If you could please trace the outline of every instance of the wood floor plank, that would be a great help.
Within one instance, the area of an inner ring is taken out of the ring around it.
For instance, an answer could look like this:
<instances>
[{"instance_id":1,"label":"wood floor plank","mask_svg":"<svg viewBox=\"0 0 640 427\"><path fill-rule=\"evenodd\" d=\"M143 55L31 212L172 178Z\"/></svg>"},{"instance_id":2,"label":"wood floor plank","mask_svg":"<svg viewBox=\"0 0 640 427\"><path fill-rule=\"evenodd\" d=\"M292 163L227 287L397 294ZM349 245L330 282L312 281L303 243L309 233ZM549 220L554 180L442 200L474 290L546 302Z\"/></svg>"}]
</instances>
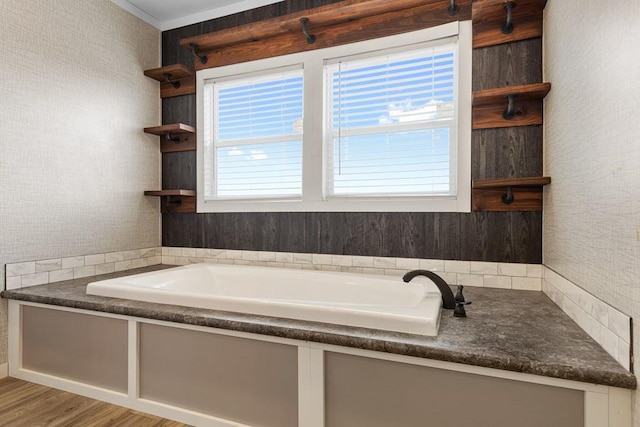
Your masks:
<instances>
[{"instance_id":1,"label":"wood floor plank","mask_svg":"<svg viewBox=\"0 0 640 427\"><path fill-rule=\"evenodd\" d=\"M29 411L33 408L43 404L45 402L52 396L56 394L56 390L44 390L38 387L33 387L29 389L29 393L21 392L14 395L12 400L8 400L0 409L0 413L6 412L9 413L19 413L25 411Z\"/></svg>"},{"instance_id":2,"label":"wood floor plank","mask_svg":"<svg viewBox=\"0 0 640 427\"><path fill-rule=\"evenodd\" d=\"M154 419L137 414L128 412L114 420L114 425L121 427L156 427L160 423L161 419Z\"/></svg>"},{"instance_id":3,"label":"wood floor plank","mask_svg":"<svg viewBox=\"0 0 640 427\"><path fill-rule=\"evenodd\" d=\"M110 427L114 426L123 427L188 427L187 425L96 400L13 378L0 379L0 427L37 427L41 426L54 427Z\"/></svg>"},{"instance_id":4,"label":"wood floor plank","mask_svg":"<svg viewBox=\"0 0 640 427\"><path fill-rule=\"evenodd\" d=\"M40 393L41 391L35 387L30 386L26 384L18 384L14 383L9 386L3 383L4 387L0 387L0 410L4 409L8 406L10 406L14 404L16 400L20 400L27 399L31 396Z\"/></svg>"},{"instance_id":5,"label":"wood floor plank","mask_svg":"<svg viewBox=\"0 0 640 427\"><path fill-rule=\"evenodd\" d=\"M64 423L58 422L58 418L64 418L65 414L77 410L84 410L80 404L82 397L73 395L69 393L54 393L39 402L32 404L28 409L24 408L20 408L19 415L11 426L20 427L27 427L59 425L64 425ZM39 410L45 408L47 410Z\"/></svg>"},{"instance_id":6,"label":"wood floor plank","mask_svg":"<svg viewBox=\"0 0 640 427\"><path fill-rule=\"evenodd\" d=\"M14 379L16 378L7 377L0 381L0 393L2 393L4 389L17 387L20 382L20 380Z\"/></svg>"},{"instance_id":7,"label":"wood floor plank","mask_svg":"<svg viewBox=\"0 0 640 427\"><path fill-rule=\"evenodd\" d=\"M107 404L103 404L101 402L89 411L85 411L76 414L74 418L70 419L67 425L72 426L85 426L100 427L115 426L115 420L117 419L125 413L129 411L127 408Z\"/></svg>"},{"instance_id":8,"label":"wood floor plank","mask_svg":"<svg viewBox=\"0 0 640 427\"><path fill-rule=\"evenodd\" d=\"M5 419L12 427L43 425L43 423L35 420L39 415L47 414L49 410L59 404L64 397L54 391L40 390L40 392L31 396L29 400L23 401L16 400L7 410L6 413L1 413L0 418L4 423Z\"/></svg>"}]
</instances>

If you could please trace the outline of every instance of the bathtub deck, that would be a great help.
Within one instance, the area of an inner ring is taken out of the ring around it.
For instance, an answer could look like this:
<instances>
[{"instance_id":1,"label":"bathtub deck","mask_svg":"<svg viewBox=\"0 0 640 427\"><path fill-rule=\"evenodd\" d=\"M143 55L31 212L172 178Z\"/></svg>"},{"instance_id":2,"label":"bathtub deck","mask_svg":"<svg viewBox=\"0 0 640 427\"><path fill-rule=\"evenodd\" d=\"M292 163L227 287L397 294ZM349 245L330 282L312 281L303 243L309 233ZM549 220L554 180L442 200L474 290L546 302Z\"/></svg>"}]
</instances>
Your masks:
<instances>
[{"instance_id":1,"label":"bathtub deck","mask_svg":"<svg viewBox=\"0 0 640 427\"><path fill-rule=\"evenodd\" d=\"M182 427L187 425L173 421L146 414L96 400L13 378L8 377L0 380L0 426L22 427L43 426L57 427L62 426L74 426L109 427L113 426L124 427Z\"/></svg>"},{"instance_id":2,"label":"bathtub deck","mask_svg":"<svg viewBox=\"0 0 640 427\"><path fill-rule=\"evenodd\" d=\"M93 281L166 268L165 264L129 271L1 292L2 297L12 299L170 322L313 342L477 366L623 388L635 389L637 385L635 376L624 368L606 352L542 292L469 287L464 289L466 298L474 303L467 310L468 318L455 318L447 309L441 316L438 336L433 337L323 323L178 306L95 296L86 294L86 285Z\"/></svg>"}]
</instances>

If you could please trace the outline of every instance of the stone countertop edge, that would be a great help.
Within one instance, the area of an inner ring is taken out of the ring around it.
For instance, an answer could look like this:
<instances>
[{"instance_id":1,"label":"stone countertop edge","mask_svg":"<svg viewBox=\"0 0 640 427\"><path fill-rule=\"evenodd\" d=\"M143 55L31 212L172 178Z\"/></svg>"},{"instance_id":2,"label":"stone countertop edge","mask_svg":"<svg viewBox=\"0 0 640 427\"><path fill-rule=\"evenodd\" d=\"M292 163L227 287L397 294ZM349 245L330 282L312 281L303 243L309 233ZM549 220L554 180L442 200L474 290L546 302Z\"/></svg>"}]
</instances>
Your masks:
<instances>
[{"instance_id":1,"label":"stone countertop edge","mask_svg":"<svg viewBox=\"0 0 640 427\"><path fill-rule=\"evenodd\" d=\"M442 311L439 335L434 337L291 319L221 311L87 295L86 285L94 281L146 272L175 266L158 265L122 272L6 291L0 294L3 298L94 311L264 335L444 361L630 389L637 388L636 377L620 365L547 297L541 292L465 287L466 300L474 302L467 310L468 318L454 318L447 309Z\"/></svg>"}]
</instances>

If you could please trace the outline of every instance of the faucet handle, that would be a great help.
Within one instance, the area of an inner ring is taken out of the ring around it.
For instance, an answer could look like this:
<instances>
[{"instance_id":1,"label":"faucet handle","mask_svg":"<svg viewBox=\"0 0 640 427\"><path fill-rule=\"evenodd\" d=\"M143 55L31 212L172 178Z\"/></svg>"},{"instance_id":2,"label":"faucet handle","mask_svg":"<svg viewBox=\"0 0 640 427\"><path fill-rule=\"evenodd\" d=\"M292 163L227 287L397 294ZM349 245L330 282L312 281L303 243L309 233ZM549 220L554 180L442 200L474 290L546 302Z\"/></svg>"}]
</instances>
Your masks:
<instances>
[{"instance_id":1,"label":"faucet handle","mask_svg":"<svg viewBox=\"0 0 640 427\"><path fill-rule=\"evenodd\" d=\"M462 285L458 285L457 287L457 291L455 297L455 301L458 302L465 302L465 299L463 294L463 290L464 286Z\"/></svg>"},{"instance_id":2,"label":"faucet handle","mask_svg":"<svg viewBox=\"0 0 640 427\"><path fill-rule=\"evenodd\" d=\"M454 317L467 317L466 312L464 306L467 305L471 304L471 302L457 301L456 302L456 306L453 313Z\"/></svg>"}]
</instances>

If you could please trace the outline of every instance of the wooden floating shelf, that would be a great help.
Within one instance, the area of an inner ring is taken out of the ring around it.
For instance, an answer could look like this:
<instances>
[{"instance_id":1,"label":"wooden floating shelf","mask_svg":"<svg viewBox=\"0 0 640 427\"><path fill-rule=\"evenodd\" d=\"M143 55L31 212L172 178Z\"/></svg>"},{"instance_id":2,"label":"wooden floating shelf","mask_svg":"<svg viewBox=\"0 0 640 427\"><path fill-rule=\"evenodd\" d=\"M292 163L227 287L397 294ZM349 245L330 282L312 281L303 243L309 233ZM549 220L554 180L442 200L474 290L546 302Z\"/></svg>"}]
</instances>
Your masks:
<instances>
[{"instance_id":1,"label":"wooden floating shelf","mask_svg":"<svg viewBox=\"0 0 640 427\"><path fill-rule=\"evenodd\" d=\"M546 0L478 0L473 3L472 11L473 31L473 47L478 48L527 39L541 37L543 30L543 10L546 4ZM507 21L507 6L510 2L514 5L512 9L511 31L505 28Z\"/></svg>"},{"instance_id":2,"label":"wooden floating shelf","mask_svg":"<svg viewBox=\"0 0 640 427\"><path fill-rule=\"evenodd\" d=\"M500 103L501 104L505 103L505 98L510 95L516 95L518 99L528 100L535 99L542 99L547 95L551 87L551 83L538 83L534 84L529 84L503 87L474 92L472 106L478 106L487 105Z\"/></svg>"},{"instance_id":3,"label":"wooden floating shelf","mask_svg":"<svg viewBox=\"0 0 640 427\"><path fill-rule=\"evenodd\" d=\"M550 90L551 83L536 83L477 91L473 95L473 129L499 128L532 125L541 125L543 121L543 106L542 100ZM511 114L508 119L506 115L509 110L509 105L513 106Z\"/></svg>"},{"instance_id":4,"label":"wooden floating shelf","mask_svg":"<svg viewBox=\"0 0 640 427\"><path fill-rule=\"evenodd\" d=\"M144 196L156 196L161 198L161 213L196 213L196 192L192 190L175 189L177 190L165 190L145 191Z\"/></svg>"},{"instance_id":5,"label":"wooden floating shelf","mask_svg":"<svg viewBox=\"0 0 640 427\"><path fill-rule=\"evenodd\" d=\"M188 151L192 151L196 150L196 140L195 133L196 131L194 127L180 123L144 128L144 132L151 134L161 136L161 153Z\"/></svg>"},{"instance_id":6,"label":"wooden floating shelf","mask_svg":"<svg viewBox=\"0 0 640 427\"><path fill-rule=\"evenodd\" d=\"M144 192L144 195L149 196L157 196L161 197L168 196L178 196L195 197L197 192L190 190L176 189L178 190L149 190Z\"/></svg>"},{"instance_id":7,"label":"wooden floating shelf","mask_svg":"<svg viewBox=\"0 0 640 427\"><path fill-rule=\"evenodd\" d=\"M167 98L195 93L195 74L183 64L176 64L144 71L144 75L160 82L160 92L161 98ZM166 81L168 76L170 82Z\"/></svg>"},{"instance_id":8,"label":"wooden floating shelf","mask_svg":"<svg viewBox=\"0 0 640 427\"><path fill-rule=\"evenodd\" d=\"M473 191L472 198L472 211L542 211L542 206L543 186L550 184L552 178L548 177L526 177L524 178L513 178L491 179L474 180L472 186Z\"/></svg>"},{"instance_id":9,"label":"wooden floating shelf","mask_svg":"<svg viewBox=\"0 0 640 427\"><path fill-rule=\"evenodd\" d=\"M508 178L490 179L474 180L472 188L475 189L491 189L513 187L536 187L548 185L551 181L551 177L527 177L523 178Z\"/></svg>"},{"instance_id":10,"label":"wooden floating shelf","mask_svg":"<svg viewBox=\"0 0 640 427\"><path fill-rule=\"evenodd\" d=\"M346 0L335 4L327 5L304 11L231 28L180 40L180 45L190 50L191 43L197 45L200 50L207 51L244 43L275 37L292 32L299 33L301 29L300 18L309 18L310 30L330 26L382 14L415 7L422 6L428 3L440 3L446 11L450 1L434 0ZM461 4L468 7L470 3L466 0L456 2L460 8Z\"/></svg>"},{"instance_id":11,"label":"wooden floating shelf","mask_svg":"<svg viewBox=\"0 0 640 427\"><path fill-rule=\"evenodd\" d=\"M421 29L459 20L467 20L471 18L471 0L456 0L457 12L451 16L447 11L451 4L450 0L345 0L340 2L295 13L197 36L180 39L180 45L198 55L208 58L204 61L195 59L194 66L197 70L303 51L322 48ZM311 35L315 35L315 42L309 44L302 31L301 18L308 18L308 30Z\"/></svg>"}]
</instances>

